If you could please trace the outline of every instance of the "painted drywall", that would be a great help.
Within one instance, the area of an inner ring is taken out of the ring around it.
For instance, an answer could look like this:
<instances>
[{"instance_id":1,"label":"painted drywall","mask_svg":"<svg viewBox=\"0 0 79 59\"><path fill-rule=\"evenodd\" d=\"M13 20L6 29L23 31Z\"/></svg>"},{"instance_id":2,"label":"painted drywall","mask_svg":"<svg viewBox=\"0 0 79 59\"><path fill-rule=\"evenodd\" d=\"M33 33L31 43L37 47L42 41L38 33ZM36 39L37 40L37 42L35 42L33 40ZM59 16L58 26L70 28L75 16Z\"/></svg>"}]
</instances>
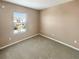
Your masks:
<instances>
[{"instance_id":1,"label":"painted drywall","mask_svg":"<svg viewBox=\"0 0 79 59\"><path fill-rule=\"evenodd\" d=\"M0 20L1 18L1 7L0 9ZM1 36L1 29L0 30L0 38ZM0 8L1 6L1 0L0 2ZM0 23L1 23L1 22L0 21ZM0 26L1 27L1 24Z\"/></svg>"},{"instance_id":2,"label":"painted drywall","mask_svg":"<svg viewBox=\"0 0 79 59\"><path fill-rule=\"evenodd\" d=\"M60 5L46 9L40 12L41 16L40 14L41 18L39 19L41 19L40 22L41 24L40 23L41 28L40 33L41 31L41 34L51 37L55 39L63 42L68 44L77 48L79 48L79 2L77 1L72 1L74 2L70 2Z\"/></svg>"},{"instance_id":3,"label":"painted drywall","mask_svg":"<svg viewBox=\"0 0 79 59\"><path fill-rule=\"evenodd\" d=\"M0 1L0 44L1 46L2 38L1 40L2 36L2 32L1 34L2 29L1 26L2 28L1 23L1 0Z\"/></svg>"},{"instance_id":4,"label":"painted drywall","mask_svg":"<svg viewBox=\"0 0 79 59\"><path fill-rule=\"evenodd\" d=\"M26 38L30 36L38 33L39 31L38 26L39 28L39 23L38 25L39 19L39 11L28 8L27 8L17 5L6 2L2 2L2 6L5 6L5 8L1 8L1 12L2 12L0 16L1 17L0 20L1 24L0 22L1 27L0 27L2 30L1 31L2 35L2 39L0 39L0 47L7 45L22 39L25 38ZM12 22L13 18L13 12L20 12L28 14L27 15L27 21L26 28L27 26L27 31L23 33L13 34L13 26ZM9 40L9 38L10 36L11 40Z\"/></svg>"}]
</instances>

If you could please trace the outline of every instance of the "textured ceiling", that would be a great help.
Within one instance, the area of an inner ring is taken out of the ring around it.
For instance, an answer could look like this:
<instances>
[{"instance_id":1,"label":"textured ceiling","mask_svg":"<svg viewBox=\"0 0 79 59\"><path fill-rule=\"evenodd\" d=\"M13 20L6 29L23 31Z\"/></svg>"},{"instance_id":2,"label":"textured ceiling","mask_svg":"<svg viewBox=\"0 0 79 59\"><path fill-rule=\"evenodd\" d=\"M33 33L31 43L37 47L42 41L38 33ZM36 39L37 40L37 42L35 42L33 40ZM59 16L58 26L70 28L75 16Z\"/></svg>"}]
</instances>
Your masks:
<instances>
[{"instance_id":1,"label":"textured ceiling","mask_svg":"<svg viewBox=\"0 0 79 59\"><path fill-rule=\"evenodd\" d=\"M17 4L23 6L35 9L39 10L47 8L53 6L65 3L72 1L73 0L3 0L5 1Z\"/></svg>"}]
</instances>

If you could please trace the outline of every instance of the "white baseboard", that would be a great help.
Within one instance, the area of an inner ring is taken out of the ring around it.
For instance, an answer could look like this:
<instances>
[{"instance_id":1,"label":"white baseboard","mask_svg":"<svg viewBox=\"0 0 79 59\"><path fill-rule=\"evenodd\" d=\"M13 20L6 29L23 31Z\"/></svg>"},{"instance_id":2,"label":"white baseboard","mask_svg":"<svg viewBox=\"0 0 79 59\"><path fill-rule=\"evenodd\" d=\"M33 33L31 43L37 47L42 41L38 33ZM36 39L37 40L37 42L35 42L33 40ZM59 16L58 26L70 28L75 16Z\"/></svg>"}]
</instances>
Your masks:
<instances>
[{"instance_id":1,"label":"white baseboard","mask_svg":"<svg viewBox=\"0 0 79 59\"><path fill-rule=\"evenodd\" d=\"M75 47L70 45L63 42L50 37L42 34L38 34L40 35L47 38L59 43L69 47L78 51L79 51L79 49Z\"/></svg>"},{"instance_id":2,"label":"white baseboard","mask_svg":"<svg viewBox=\"0 0 79 59\"><path fill-rule=\"evenodd\" d=\"M30 36L23 39L10 44L4 46L0 48L0 50L1 50L8 47L20 42L33 37L38 35L40 34L36 34L31 36Z\"/></svg>"},{"instance_id":3,"label":"white baseboard","mask_svg":"<svg viewBox=\"0 0 79 59\"><path fill-rule=\"evenodd\" d=\"M58 40L52 38L48 36L38 33L38 34L33 35L23 39L10 44L4 46L0 48L0 50L1 50L8 47L18 43L22 41L26 40L35 36L40 35L47 38L59 43L69 47L78 51L79 51L79 49L75 47L65 43Z\"/></svg>"}]
</instances>

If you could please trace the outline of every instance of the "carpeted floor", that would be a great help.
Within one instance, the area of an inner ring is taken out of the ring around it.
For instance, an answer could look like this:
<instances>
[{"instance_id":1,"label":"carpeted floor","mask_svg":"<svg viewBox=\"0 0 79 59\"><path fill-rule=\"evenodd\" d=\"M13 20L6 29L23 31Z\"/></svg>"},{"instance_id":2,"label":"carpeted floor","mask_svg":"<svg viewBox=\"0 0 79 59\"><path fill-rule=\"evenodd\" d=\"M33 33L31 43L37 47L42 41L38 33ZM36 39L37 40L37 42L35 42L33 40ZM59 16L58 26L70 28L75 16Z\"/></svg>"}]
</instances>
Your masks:
<instances>
[{"instance_id":1,"label":"carpeted floor","mask_svg":"<svg viewBox=\"0 0 79 59\"><path fill-rule=\"evenodd\" d=\"M30 39L24 41L12 46L5 49L1 51L0 52L0 59L79 59L79 52L72 49L61 44L55 42L49 39L45 38L41 36L37 36L35 37L34 37Z\"/></svg>"}]
</instances>

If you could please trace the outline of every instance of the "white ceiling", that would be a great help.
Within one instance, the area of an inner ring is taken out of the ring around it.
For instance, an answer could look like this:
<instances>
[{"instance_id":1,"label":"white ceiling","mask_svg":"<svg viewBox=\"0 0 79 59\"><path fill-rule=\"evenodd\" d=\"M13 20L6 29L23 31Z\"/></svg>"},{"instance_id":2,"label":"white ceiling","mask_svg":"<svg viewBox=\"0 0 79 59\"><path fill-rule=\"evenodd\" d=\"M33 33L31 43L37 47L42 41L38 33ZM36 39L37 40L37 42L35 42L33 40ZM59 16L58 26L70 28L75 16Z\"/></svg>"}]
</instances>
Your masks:
<instances>
[{"instance_id":1,"label":"white ceiling","mask_svg":"<svg viewBox=\"0 0 79 59\"><path fill-rule=\"evenodd\" d=\"M72 1L73 0L3 0L5 1L17 4L23 6L35 9L39 10L47 8L53 6L65 3Z\"/></svg>"}]
</instances>

